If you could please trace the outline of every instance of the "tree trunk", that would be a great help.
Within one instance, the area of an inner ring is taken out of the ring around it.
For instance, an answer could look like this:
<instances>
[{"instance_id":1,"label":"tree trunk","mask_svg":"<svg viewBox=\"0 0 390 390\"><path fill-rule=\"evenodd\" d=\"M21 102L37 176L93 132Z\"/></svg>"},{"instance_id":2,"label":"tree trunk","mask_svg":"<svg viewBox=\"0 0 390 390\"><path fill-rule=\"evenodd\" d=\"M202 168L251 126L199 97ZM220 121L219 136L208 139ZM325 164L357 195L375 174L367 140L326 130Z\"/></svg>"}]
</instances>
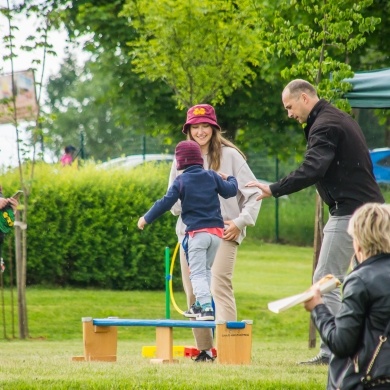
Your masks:
<instances>
[{"instance_id":1,"label":"tree trunk","mask_svg":"<svg viewBox=\"0 0 390 390\"><path fill-rule=\"evenodd\" d=\"M324 217L323 216L323 202L317 192L316 194L316 213L315 217L314 238L314 252L313 256L312 277L313 281L313 276L317 265L323 238ZM316 344L316 330L315 326L313 322L310 317L309 332L309 348L315 348Z\"/></svg>"},{"instance_id":2,"label":"tree trunk","mask_svg":"<svg viewBox=\"0 0 390 390\"><path fill-rule=\"evenodd\" d=\"M17 223L15 229L15 251L16 269L17 281L18 303L18 313L19 331L19 335L20 339L26 339L28 336L27 309L26 298L26 266L24 245L25 241L25 230L21 228ZM15 220L20 222L19 215L20 211L17 211Z\"/></svg>"}]
</instances>

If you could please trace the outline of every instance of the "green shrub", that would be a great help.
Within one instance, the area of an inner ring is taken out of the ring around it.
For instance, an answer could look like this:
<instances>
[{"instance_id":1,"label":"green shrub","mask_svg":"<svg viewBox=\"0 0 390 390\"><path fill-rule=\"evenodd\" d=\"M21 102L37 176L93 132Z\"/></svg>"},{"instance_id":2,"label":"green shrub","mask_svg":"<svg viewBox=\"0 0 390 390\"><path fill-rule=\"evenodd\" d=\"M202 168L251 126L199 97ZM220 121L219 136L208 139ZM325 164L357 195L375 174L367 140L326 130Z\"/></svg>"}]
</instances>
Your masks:
<instances>
[{"instance_id":1,"label":"green shrub","mask_svg":"<svg viewBox=\"0 0 390 390\"><path fill-rule=\"evenodd\" d=\"M94 287L129 290L140 289L160 289L164 287L165 279L164 247L174 248L177 240L175 233L176 218L168 213L142 231L137 228L138 218L146 212L153 202L165 194L169 167L163 166L124 170L104 171L92 165L79 170L42 165L36 167L35 179L28 202L27 267L27 284ZM2 182L6 184L7 192L12 193L16 173L10 173L2 177Z\"/></svg>"}]
</instances>

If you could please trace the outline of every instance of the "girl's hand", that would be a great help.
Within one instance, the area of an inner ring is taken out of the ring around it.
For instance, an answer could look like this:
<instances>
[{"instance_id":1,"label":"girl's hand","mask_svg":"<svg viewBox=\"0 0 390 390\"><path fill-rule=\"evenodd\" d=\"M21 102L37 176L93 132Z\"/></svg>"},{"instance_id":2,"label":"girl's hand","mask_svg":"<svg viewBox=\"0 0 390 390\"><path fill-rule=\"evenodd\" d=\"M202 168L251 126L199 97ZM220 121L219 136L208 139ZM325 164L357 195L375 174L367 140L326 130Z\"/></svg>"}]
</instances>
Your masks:
<instances>
[{"instance_id":1,"label":"girl's hand","mask_svg":"<svg viewBox=\"0 0 390 390\"><path fill-rule=\"evenodd\" d=\"M305 309L310 312L319 304L323 304L323 300L318 285L315 284L309 289L314 292L314 295L312 299L303 303Z\"/></svg>"},{"instance_id":2,"label":"girl's hand","mask_svg":"<svg viewBox=\"0 0 390 390\"><path fill-rule=\"evenodd\" d=\"M230 176L226 174L221 172L218 172L218 173L223 180L227 180L227 177Z\"/></svg>"},{"instance_id":3,"label":"girl's hand","mask_svg":"<svg viewBox=\"0 0 390 390\"><path fill-rule=\"evenodd\" d=\"M241 230L237 227L233 221L224 221L225 226L223 238L224 239L228 241L232 241L237 240L241 232Z\"/></svg>"}]
</instances>

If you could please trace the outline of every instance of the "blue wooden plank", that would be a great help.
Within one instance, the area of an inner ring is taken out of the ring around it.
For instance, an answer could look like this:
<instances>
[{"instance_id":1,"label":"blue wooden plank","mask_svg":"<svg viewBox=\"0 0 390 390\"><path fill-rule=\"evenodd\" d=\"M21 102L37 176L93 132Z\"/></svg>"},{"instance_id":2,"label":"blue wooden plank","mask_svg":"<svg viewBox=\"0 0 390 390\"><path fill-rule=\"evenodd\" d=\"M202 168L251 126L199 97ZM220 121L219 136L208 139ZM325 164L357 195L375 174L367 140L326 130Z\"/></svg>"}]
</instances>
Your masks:
<instances>
[{"instance_id":1,"label":"blue wooden plank","mask_svg":"<svg viewBox=\"0 0 390 390\"><path fill-rule=\"evenodd\" d=\"M193 328L215 328L215 321L201 321L171 320L163 319L159 320L145 319L131 319L109 318L105 318L103 319L93 319L93 325L100 326L141 326L164 327L170 327Z\"/></svg>"},{"instance_id":2,"label":"blue wooden plank","mask_svg":"<svg viewBox=\"0 0 390 390\"><path fill-rule=\"evenodd\" d=\"M132 319L110 318L105 318L101 319L93 319L93 325L100 326L141 326L164 327L169 327L192 328L215 328L216 324L215 321L200 321L178 320L159 319L155 320L151 319ZM244 329L246 324L245 322L228 321L225 326L230 329Z\"/></svg>"}]
</instances>

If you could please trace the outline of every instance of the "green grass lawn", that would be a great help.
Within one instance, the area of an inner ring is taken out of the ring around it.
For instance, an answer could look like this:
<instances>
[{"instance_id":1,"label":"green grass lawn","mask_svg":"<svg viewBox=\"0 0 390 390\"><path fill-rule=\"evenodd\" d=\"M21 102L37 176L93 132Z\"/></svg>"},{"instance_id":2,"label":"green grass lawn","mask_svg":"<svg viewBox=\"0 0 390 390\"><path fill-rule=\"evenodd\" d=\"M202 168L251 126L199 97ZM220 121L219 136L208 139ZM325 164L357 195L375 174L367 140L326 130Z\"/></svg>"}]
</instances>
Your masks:
<instances>
[{"instance_id":1,"label":"green grass lawn","mask_svg":"<svg viewBox=\"0 0 390 390\"><path fill-rule=\"evenodd\" d=\"M179 363L172 365L154 365L141 355L142 346L155 345L155 329L150 327L118 328L118 359L117 363L81 362L72 362L70 357L83 354L81 317L96 317L118 316L124 318L165 318L165 291L136 291L117 291L29 288L27 295L28 314L30 338L24 341L13 339L10 315L10 295L8 289L4 292L7 323L5 329L8 340L0 340L0 389L209 389L325 389L327 371L326 367L300 367L296 363L317 353L317 349L308 349L309 315L300 305L278 315L267 310L268 302L303 291L310 285L312 268L312 248L307 248L247 242L239 248L234 281L238 310L238 320L253 319L253 337L252 364L247 366L228 366L217 364L195 364L188 358L179 358ZM190 329L175 328L174 333L174 345L194 345ZM180 291L174 291L175 299L180 308L184 309L184 294ZM171 306L171 319L184 319ZM1 318L0 338L4 330L4 324ZM16 321L14 333L19 334ZM162 289L165 282L162 275Z\"/></svg>"}]
</instances>

